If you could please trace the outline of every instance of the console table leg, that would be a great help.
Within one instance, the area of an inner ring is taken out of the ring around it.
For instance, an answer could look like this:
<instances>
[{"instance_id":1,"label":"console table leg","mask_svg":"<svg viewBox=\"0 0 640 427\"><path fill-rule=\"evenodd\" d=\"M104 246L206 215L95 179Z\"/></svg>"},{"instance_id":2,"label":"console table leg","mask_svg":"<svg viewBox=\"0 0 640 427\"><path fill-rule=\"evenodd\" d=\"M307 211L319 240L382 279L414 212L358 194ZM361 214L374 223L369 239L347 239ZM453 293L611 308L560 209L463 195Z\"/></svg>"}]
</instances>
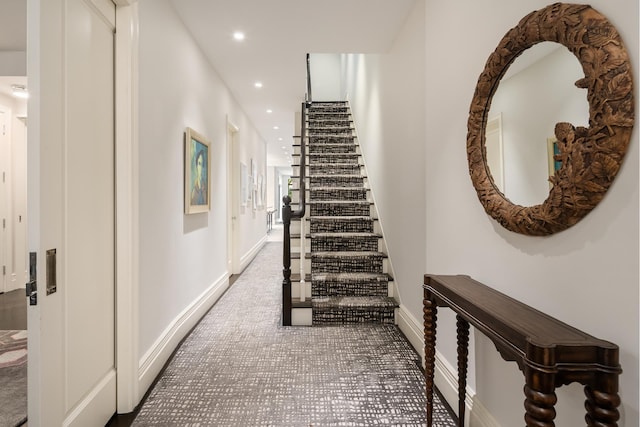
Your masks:
<instances>
[{"instance_id":1,"label":"console table leg","mask_svg":"<svg viewBox=\"0 0 640 427\"><path fill-rule=\"evenodd\" d=\"M425 361L425 377L426 387L427 409L427 427L432 427L433 411L433 396L434 382L435 360L436 327L437 319L437 308L436 303L430 300L425 297L423 309L424 315Z\"/></svg>"},{"instance_id":2,"label":"console table leg","mask_svg":"<svg viewBox=\"0 0 640 427\"><path fill-rule=\"evenodd\" d=\"M524 388L524 392L526 397L524 406L526 411L525 415L526 427L555 427L554 420L556 416L555 406L557 399L555 392L555 376L552 374L540 372L526 366L525 371L526 383Z\"/></svg>"},{"instance_id":3,"label":"console table leg","mask_svg":"<svg viewBox=\"0 0 640 427\"><path fill-rule=\"evenodd\" d=\"M469 332L469 323L459 315L457 315L457 336L458 368L458 400L459 406L458 411L459 427L463 427L465 418L466 383L467 374L468 354Z\"/></svg>"},{"instance_id":4,"label":"console table leg","mask_svg":"<svg viewBox=\"0 0 640 427\"><path fill-rule=\"evenodd\" d=\"M617 392L608 393L603 391L593 390L590 386L586 386L584 390L587 397L585 404L587 412L585 419L588 427L618 427L617 422L619 418L619 412L617 408L620 403L620 398Z\"/></svg>"}]
</instances>

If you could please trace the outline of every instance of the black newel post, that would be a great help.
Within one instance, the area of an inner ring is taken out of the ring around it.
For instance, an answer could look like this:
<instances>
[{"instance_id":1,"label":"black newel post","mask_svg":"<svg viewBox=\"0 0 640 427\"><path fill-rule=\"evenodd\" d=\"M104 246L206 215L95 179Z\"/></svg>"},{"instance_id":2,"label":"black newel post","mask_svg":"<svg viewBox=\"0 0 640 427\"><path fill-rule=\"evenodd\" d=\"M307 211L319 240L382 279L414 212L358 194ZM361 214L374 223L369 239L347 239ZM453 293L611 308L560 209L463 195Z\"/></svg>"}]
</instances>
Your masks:
<instances>
[{"instance_id":1,"label":"black newel post","mask_svg":"<svg viewBox=\"0 0 640 427\"><path fill-rule=\"evenodd\" d=\"M290 227L292 212L290 204L292 199L288 196L284 196L283 199L284 204L282 208L283 226L284 231L283 248L283 280L282 287L283 309L283 326L291 326L291 313L292 309L291 292L291 262L290 239Z\"/></svg>"}]
</instances>

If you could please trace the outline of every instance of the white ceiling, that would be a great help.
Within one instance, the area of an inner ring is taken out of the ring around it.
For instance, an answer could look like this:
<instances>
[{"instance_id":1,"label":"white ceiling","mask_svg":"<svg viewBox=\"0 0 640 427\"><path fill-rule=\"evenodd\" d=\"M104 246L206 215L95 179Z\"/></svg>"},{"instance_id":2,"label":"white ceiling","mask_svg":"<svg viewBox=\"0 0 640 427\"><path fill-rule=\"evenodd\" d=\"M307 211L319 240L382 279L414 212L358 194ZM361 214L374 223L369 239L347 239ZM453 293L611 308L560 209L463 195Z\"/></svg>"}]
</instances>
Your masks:
<instances>
[{"instance_id":1,"label":"white ceiling","mask_svg":"<svg viewBox=\"0 0 640 427\"><path fill-rule=\"evenodd\" d=\"M273 166L286 166L290 164L281 147L292 144L294 112L299 109L306 90L306 53L383 53L388 51L417 0L169 0L176 12L262 136L267 141L268 165ZM26 51L26 0L0 0L0 51ZM239 43L231 37L236 30L246 33L246 39ZM255 81L262 81L262 89L254 88ZM270 114L266 113L267 108L274 111Z\"/></svg>"},{"instance_id":2,"label":"white ceiling","mask_svg":"<svg viewBox=\"0 0 640 427\"><path fill-rule=\"evenodd\" d=\"M412 9L416 0L170 0L177 13L254 124L268 144L268 165L281 166L290 164L283 154L282 145L290 147L294 130L294 111L299 110L306 90L306 53L383 53L388 51ZM234 31L243 31L247 38L240 43L232 39ZM262 81L262 89L254 88L255 81ZM274 111L270 114L266 113L267 108Z\"/></svg>"},{"instance_id":3,"label":"white ceiling","mask_svg":"<svg viewBox=\"0 0 640 427\"><path fill-rule=\"evenodd\" d=\"M27 0L0 0L0 51L26 51L26 6Z\"/></svg>"}]
</instances>

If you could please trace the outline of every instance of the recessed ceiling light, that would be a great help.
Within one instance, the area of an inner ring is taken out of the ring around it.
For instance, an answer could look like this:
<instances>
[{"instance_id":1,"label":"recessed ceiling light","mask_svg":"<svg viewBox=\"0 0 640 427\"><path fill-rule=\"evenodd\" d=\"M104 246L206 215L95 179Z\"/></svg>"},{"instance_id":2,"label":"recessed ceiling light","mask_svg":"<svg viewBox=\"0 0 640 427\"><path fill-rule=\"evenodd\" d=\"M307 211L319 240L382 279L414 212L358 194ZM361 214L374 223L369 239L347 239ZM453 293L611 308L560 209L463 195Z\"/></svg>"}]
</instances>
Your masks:
<instances>
[{"instance_id":1,"label":"recessed ceiling light","mask_svg":"<svg viewBox=\"0 0 640 427\"><path fill-rule=\"evenodd\" d=\"M263 86L263 84L262 83L258 81L259 82L255 82L254 85L257 88L262 88Z\"/></svg>"},{"instance_id":2,"label":"recessed ceiling light","mask_svg":"<svg viewBox=\"0 0 640 427\"><path fill-rule=\"evenodd\" d=\"M245 39L245 35L243 32L237 31L233 33L233 38L238 41L242 41Z\"/></svg>"},{"instance_id":3,"label":"recessed ceiling light","mask_svg":"<svg viewBox=\"0 0 640 427\"><path fill-rule=\"evenodd\" d=\"M279 128L279 126L273 126L274 131L275 130L278 130Z\"/></svg>"},{"instance_id":4,"label":"recessed ceiling light","mask_svg":"<svg viewBox=\"0 0 640 427\"><path fill-rule=\"evenodd\" d=\"M274 112L270 109L267 109L266 112L270 114L270 113Z\"/></svg>"},{"instance_id":5,"label":"recessed ceiling light","mask_svg":"<svg viewBox=\"0 0 640 427\"><path fill-rule=\"evenodd\" d=\"M286 150L286 146L282 146L282 149Z\"/></svg>"},{"instance_id":6,"label":"recessed ceiling light","mask_svg":"<svg viewBox=\"0 0 640 427\"><path fill-rule=\"evenodd\" d=\"M279 136L278 141L282 141L283 139L284 138L280 137Z\"/></svg>"}]
</instances>

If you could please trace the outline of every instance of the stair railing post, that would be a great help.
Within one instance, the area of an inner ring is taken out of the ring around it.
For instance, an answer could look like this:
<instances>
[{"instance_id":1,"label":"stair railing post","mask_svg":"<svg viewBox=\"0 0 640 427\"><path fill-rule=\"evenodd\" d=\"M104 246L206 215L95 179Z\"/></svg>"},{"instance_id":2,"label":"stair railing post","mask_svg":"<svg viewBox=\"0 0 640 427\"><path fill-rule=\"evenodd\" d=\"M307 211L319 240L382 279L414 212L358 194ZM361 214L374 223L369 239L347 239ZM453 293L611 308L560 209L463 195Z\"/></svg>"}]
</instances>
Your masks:
<instances>
[{"instance_id":1,"label":"stair railing post","mask_svg":"<svg viewBox=\"0 0 640 427\"><path fill-rule=\"evenodd\" d=\"M288 195L283 197L283 204L282 211L284 235L283 238L283 277L282 288L283 310L283 326L291 326L292 297L291 288L291 259L290 236L290 227L292 212L290 204L291 203L291 199Z\"/></svg>"}]
</instances>

